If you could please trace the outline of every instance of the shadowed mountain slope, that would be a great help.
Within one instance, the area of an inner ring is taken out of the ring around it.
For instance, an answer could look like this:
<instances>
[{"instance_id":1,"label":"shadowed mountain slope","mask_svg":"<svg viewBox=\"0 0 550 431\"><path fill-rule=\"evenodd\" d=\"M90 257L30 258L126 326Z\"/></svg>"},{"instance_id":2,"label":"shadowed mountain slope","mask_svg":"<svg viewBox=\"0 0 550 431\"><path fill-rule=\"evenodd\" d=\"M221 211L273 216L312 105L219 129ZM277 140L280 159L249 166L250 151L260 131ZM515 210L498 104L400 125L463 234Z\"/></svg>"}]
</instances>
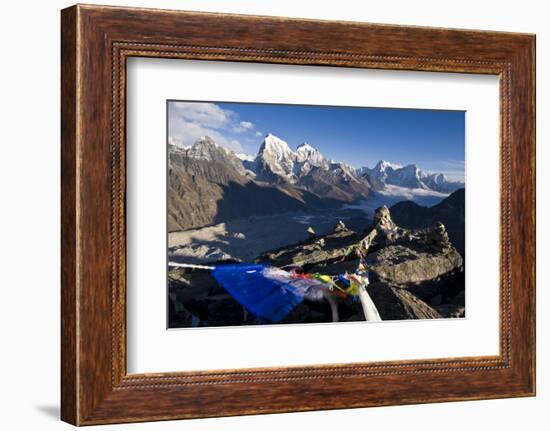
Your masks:
<instances>
[{"instance_id":1,"label":"shadowed mountain slope","mask_svg":"<svg viewBox=\"0 0 550 431\"><path fill-rule=\"evenodd\" d=\"M454 192L438 204L431 207L427 207L421 206L411 201L406 201L400 202L391 207L391 213L393 218L396 223L403 227L411 229L416 228L426 228L439 221L444 224L451 240L453 244L462 255L464 255L465 243L465 189L463 188Z\"/></svg>"}]
</instances>

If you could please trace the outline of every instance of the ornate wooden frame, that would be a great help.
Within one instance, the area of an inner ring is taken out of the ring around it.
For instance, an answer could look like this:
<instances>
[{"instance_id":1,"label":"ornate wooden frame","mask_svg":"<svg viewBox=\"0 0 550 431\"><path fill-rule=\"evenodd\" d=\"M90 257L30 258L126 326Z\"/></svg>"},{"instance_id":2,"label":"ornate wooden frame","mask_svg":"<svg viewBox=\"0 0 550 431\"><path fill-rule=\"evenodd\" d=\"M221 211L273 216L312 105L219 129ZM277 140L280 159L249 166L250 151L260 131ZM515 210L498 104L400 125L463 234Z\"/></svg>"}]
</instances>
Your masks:
<instances>
[{"instance_id":1,"label":"ornate wooden frame","mask_svg":"<svg viewBox=\"0 0 550 431\"><path fill-rule=\"evenodd\" d=\"M535 35L263 17L78 5L62 10L62 96L62 376L61 419L76 425L359 407L535 395ZM494 74L500 76L501 136L501 251L500 352L499 356L279 368L127 375L125 362L125 67L128 56L138 56L271 63Z\"/></svg>"}]
</instances>

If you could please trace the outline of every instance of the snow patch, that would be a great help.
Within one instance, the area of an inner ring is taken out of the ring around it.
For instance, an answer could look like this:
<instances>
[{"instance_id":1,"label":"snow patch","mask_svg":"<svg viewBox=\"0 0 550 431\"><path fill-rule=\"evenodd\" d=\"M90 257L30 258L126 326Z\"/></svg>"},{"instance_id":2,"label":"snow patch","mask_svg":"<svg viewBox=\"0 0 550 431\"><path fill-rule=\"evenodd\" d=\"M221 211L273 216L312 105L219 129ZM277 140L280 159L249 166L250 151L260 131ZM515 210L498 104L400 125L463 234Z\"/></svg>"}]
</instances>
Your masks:
<instances>
[{"instance_id":1,"label":"snow patch","mask_svg":"<svg viewBox=\"0 0 550 431\"><path fill-rule=\"evenodd\" d=\"M236 156L242 161L246 161L253 162L256 156L254 155L242 153L235 153Z\"/></svg>"}]
</instances>

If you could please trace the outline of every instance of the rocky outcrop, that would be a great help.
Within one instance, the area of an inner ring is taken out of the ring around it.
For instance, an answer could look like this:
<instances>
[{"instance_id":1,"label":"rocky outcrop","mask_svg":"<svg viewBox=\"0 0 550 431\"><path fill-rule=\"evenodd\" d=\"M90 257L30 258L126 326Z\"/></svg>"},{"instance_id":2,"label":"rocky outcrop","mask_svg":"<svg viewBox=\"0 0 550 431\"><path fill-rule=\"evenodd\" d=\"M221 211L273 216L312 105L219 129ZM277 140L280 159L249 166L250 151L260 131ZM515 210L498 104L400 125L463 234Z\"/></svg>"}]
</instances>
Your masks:
<instances>
[{"instance_id":1,"label":"rocky outcrop","mask_svg":"<svg viewBox=\"0 0 550 431\"><path fill-rule=\"evenodd\" d=\"M395 224L387 207L381 207L376 212L373 225L361 233L351 230L340 220L330 234L319 236L309 229L309 237L300 243L263 253L255 261L287 270L298 268L306 272L333 275L354 273L362 262L366 262L371 282L367 290L383 320L425 319L465 317L464 274L462 258L450 242L443 223L437 223L429 229L409 230ZM208 326L245 325L262 323L249 313L218 284L208 271L174 268L169 273L170 288L171 326ZM332 321L332 311L327 301L312 301L305 299L280 323L316 323ZM365 319L360 303L349 296L344 298L335 298L338 307L339 321L359 321Z\"/></svg>"},{"instance_id":2,"label":"rocky outcrop","mask_svg":"<svg viewBox=\"0 0 550 431\"><path fill-rule=\"evenodd\" d=\"M354 247L360 239L360 235L355 232L348 229L337 224L335 231L317 239L310 239L303 242L264 253L257 258L255 262L270 264L280 268L301 267L308 271L311 268L337 261L341 262L351 256L354 252Z\"/></svg>"},{"instance_id":3,"label":"rocky outcrop","mask_svg":"<svg viewBox=\"0 0 550 431\"><path fill-rule=\"evenodd\" d=\"M374 216L374 225L370 235L376 232L379 244L375 251L367 255L370 269L375 279L393 284L404 285L419 283L432 280L463 266L462 257L452 245L445 227L441 222L436 222L431 228L412 230L399 227L393 220L389 209L384 206L377 209Z\"/></svg>"},{"instance_id":4,"label":"rocky outcrop","mask_svg":"<svg viewBox=\"0 0 550 431\"><path fill-rule=\"evenodd\" d=\"M463 255L465 247L465 189L461 188L450 195L438 204L431 207L427 207L421 206L411 201L406 201L400 202L391 207L391 214L396 223L405 228L429 228L439 221L443 224L451 242L456 249Z\"/></svg>"},{"instance_id":5,"label":"rocky outcrop","mask_svg":"<svg viewBox=\"0 0 550 431\"><path fill-rule=\"evenodd\" d=\"M204 139L186 151L170 145L168 155L168 205L168 230L172 231L207 225L214 222L218 209L218 202L223 200L225 187L246 188L250 181L234 164L234 160L222 149L214 145L210 140ZM203 199L206 195L209 199Z\"/></svg>"},{"instance_id":6,"label":"rocky outcrop","mask_svg":"<svg viewBox=\"0 0 550 431\"><path fill-rule=\"evenodd\" d=\"M408 247L405 245L390 245L368 255L369 261L369 268L378 280L396 284L401 284L418 283L437 278L457 268L462 266L462 258L456 250L451 248L445 251L433 251L422 246L418 247Z\"/></svg>"},{"instance_id":7,"label":"rocky outcrop","mask_svg":"<svg viewBox=\"0 0 550 431\"><path fill-rule=\"evenodd\" d=\"M338 222L331 233L320 238L311 238L301 243L265 253L258 257L257 261L284 268L300 267L309 272L316 272L332 275L354 272L361 261L366 261L371 281L368 291L378 309L383 320L416 319L452 317L464 317L464 278L463 259L451 243L444 225L438 222L427 229L406 229L399 226L393 221L390 210L384 206L376 209L373 225L366 230L367 234L355 232L347 228L343 222Z\"/></svg>"},{"instance_id":8,"label":"rocky outcrop","mask_svg":"<svg viewBox=\"0 0 550 431\"><path fill-rule=\"evenodd\" d=\"M385 283L375 282L368 286L368 291L380 314L383 320L425 319L430 319L441 318L442 316L438 311L416 296L405 289L394 287Z\"/></svg>"}]
</instances>

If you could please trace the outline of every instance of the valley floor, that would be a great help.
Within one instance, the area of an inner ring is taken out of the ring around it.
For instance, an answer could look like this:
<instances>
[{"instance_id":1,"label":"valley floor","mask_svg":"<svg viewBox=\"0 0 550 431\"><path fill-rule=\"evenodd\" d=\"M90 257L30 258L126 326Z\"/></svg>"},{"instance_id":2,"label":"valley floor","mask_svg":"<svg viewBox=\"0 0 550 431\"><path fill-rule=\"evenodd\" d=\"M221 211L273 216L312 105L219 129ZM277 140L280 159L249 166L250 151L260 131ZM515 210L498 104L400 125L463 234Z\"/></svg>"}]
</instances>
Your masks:
<instances>
[{"instance_id":1,"label":"valley floor","mask_svg":"<svg viewBox=\"0 0 550 431\"><path fill-rule=\"evenodd\" d=\"M249 217L205 227L176 232L168 233L169 260L184 263L204 263L230 259L237 259L245 262L250 261L263 252L298 242L307 238L307 229L310 225L318 234L324 234L331 231L340 219L350 228L362 231L370 225L371 219L365 212L359 209L342 208L329 213L317 211L305 212L292 212L274 215Z\"/></svg>"},{"instance_id":2,"label":"valley floor","mask_svg":"<svg viewBox=\"0 0 550 431\"><path fill-rule=\"evenodd\" d=\"M170 260L182 263L205 263L231 259L235 259L248 262L263 252L298 242L307 238L307 229L310 225L317 234L322 235L331 231L339 220L355 231L360 232L370 227L375 209L383 205L390 206L400 201L411 200L423 206L435 205L448 195L419 189L406 189L395 186L387 186L384 191L372 193L368 198L354 204L347 204L331 212L323 211L293 212L263 216L254 216L189 230L168 233L168 254Z\"/></svg>"}]
</instances>

